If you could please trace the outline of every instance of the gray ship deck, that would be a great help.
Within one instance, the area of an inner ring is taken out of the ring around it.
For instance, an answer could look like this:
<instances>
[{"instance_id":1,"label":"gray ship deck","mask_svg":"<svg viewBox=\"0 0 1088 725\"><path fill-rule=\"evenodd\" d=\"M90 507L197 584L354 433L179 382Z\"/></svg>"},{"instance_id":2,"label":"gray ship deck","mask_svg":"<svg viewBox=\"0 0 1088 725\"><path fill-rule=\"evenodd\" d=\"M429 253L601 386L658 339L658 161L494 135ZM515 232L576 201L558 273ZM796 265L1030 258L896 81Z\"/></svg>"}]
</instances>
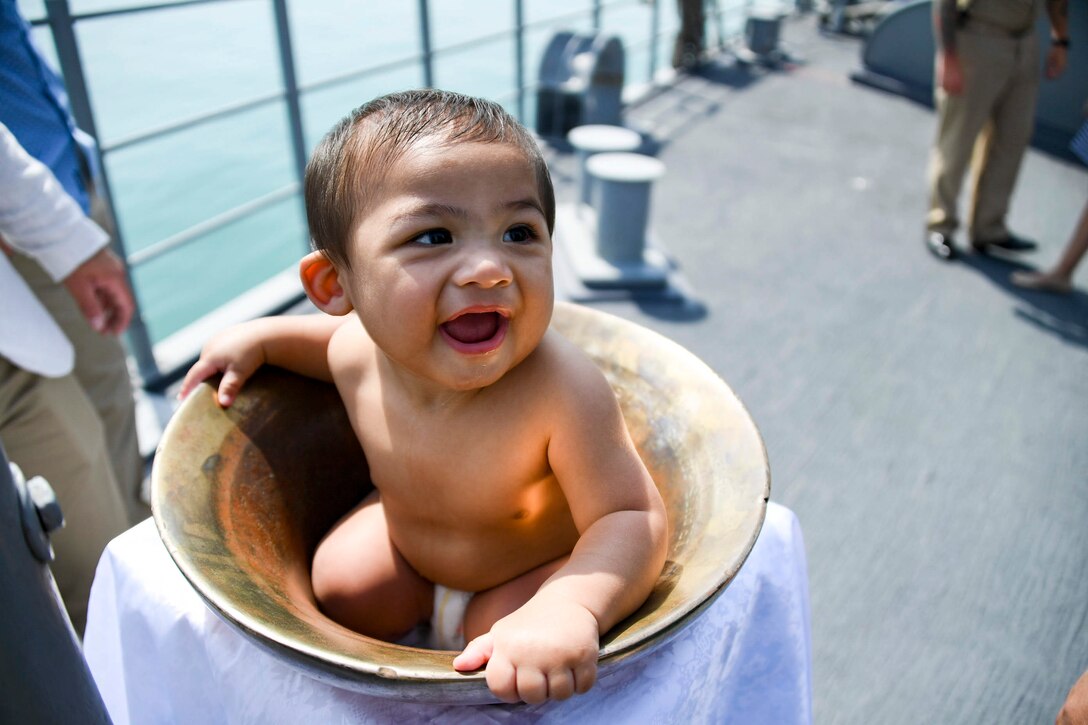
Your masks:
<instances>
[{"instance_id":1,"label":"gray ship deck","mask_svg":"<svg viewBox=\"0 0 1088 725\"><path fill-rule=\"evenodd\" d=\"M936 261L922 246L926 161L935 123L930 109L847 80L860 65L859 40L821 36L812 17L788 20L782 45L797 61L790 68L747 75L722 62L629 111L628 122L655 132L668 172L653 190L651 226L680 269L686 302L619 298L590 304L658 330L696 353L721 374L745 402L764 435L772 468L772 498L796 511L804 530L810 567L815 717L818 723L1051 723L1071 683L1088 667L1088 276L1079 269L1076 293L1065 298L1018 290L1007 282L1010 270L1055 261L1088 197L1087 169L1031 150L1023 168L1011 215L1013 229L1039 240L1040 250L1017 261L969 254L953 264ZM574 158L561 156L554 160L561 193L572 194Z\"/></svg>"}]
</instances>

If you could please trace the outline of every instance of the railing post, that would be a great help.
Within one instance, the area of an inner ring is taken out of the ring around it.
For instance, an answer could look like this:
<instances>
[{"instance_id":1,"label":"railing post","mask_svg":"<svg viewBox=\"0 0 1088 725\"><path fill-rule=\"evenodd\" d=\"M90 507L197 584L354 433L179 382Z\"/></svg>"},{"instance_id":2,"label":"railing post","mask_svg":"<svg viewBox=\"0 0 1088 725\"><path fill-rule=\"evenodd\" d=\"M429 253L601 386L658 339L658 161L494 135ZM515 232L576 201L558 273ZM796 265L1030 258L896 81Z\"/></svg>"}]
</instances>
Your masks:
<instances>
[{"instance_id":1,"label":"railing post","mask_svg":"<svg viewBox=\"0 0 1088 725\"><path fill-rule=\"evenodd\" d=\"M434 87L433 63L433 56L429 15L429 4L428 0L419 0L420 31L421 41L421 49L423 64L424 86L428 88Z\"/></svg>"},{"instance_id":2,"label":"railing post","mask_svg":"<svg viewBox=\"0 0 1088 725\"><path fill-rule=\"evenodd\" d=\"M290 29L290 23L285 0L273 0L279 52L291 138L293 160L300 187L304 183L307 155L301 115L299 94ZM308 250L308 240L304 240Z\"/></svg>"},{"instance_id":3,"label":"railing post","mask_svg":"<svg viewBox=\"0 0 1088 725\"><path fill-rule=\"evenodd\" d=\"M99 146L99 139L74 30L74 23L67 0L45 0L46 12L53 36L73 115L78 127L95 139L95 152L99 175L95 182L95 191L105 201L112 223L112 245L117 253L125 262L126 274L130 288L135 289L120 226L114 214L114 206L106 165ZM140 309L139 296L135 294L136 308L126 334L132 354L136 360L139 374L145 383L156 381L162 376L154 355L152 342Z\"/></svg>"},{"instance_id":4,"label":"railing post","mask_svg":"<svg viewBox=\"0 0 1088 725\"><path fill-rule=\"evenodd\" d=\"M515 66L517 97L517 119L525 125L525 97L524 20L524 0L515 0Z\"/></svg>"},{"instance_id":5,"label":"railing post","mask_svg":"<svg viewBox=\"0 0 1088 725\"><path fill-rule=\"evenodd\" d=\"M652 4L651 16L650 47L649 82L654 83L656 73L659 45L660 23L660 8L661 0L651 0Z\"/></svg>"}]
</instances>

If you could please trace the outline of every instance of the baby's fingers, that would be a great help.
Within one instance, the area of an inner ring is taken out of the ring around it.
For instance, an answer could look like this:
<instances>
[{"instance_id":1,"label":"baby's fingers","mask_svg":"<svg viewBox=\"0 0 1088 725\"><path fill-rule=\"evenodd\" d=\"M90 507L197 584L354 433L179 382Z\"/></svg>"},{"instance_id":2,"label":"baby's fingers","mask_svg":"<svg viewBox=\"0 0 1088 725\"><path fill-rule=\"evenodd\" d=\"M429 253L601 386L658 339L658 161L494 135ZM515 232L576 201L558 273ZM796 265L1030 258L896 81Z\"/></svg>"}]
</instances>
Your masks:
<instances>
[{"instance_id":1,"label":"baby's fingers","mask_svg":"<svg viewBox=\"0 0 1088 725\"><path fill-rule=\"evenodd\" d=\"M232 404L251 373L232 364L228 364L223 374L217 390L217 400L222 407L228 407ZM220 371L220 365L212 360L202 358L195 363L186 374L178 393L178 399L183 400L202 382Z\"/></svg>"},{"instance_id":2,"label":"baby's fingers","mask_svg":"<svg viewBox=\"0 0 1088 725\"><path fill-rule=\"evenodd\" d=\"M517 667L516 681L517 685L517 697L529 704L538 704L548 699L549 693L549 679L544 672L532 667Z\"/></svg>"},{"instance_id":3,"label":"baby's fingers","mask_svg":"<svg viewBox=\"0 0 1088 725\"><path fill-rule=\"evenodd\" d=\"M558 670L550 673L547 679L547 696L551 699L560 701L568 699L576 692L574 671L568 670Z\"/></svg>"},{"instance_id":4,"label":"baby's fingers","mask_svg":"<svg viewBox=\"0 0 1088 725\"><path fill-rule=\"evenodd\" d=\"M519 691L518 671L508 659L502 658L495 658L488 663L486 674L486 681L491 692L497 697L507 703L516 703L520 700Z\"/></svg>"},{"instance_id":5,"label":"baby's fingers","mask_svg":"<svg viewBox=\"0 0 1088 725\"><path fill-rule=\"evenodd\" d=\"M589 691L595 685L597 674L597 662L595 657L592 661L582 663L576 666L573 671L574 691L577 694L583 694Z\"/></svg>"},{"instance_id":6,"label":"baby's fingers","mask_svg":"<svg viewBox=\"0 0 1088 725\"><path fill-rule=\"evenodd\" d=\"M520 701L530 704L537 704L550 700L565 700L572 696L576 689L574 674L571 670L553 671L550 675L532 666L515 667L508 660L496 658L488 663L486 678L489 688L495 696L506 702L513 703Z\"/></svg>"},{"instance_id":7,"label":"baby's fingers","mask_svg":"<svg viewBox=\"0 0 1088 725\"><path fill-rule=\"evenodd\" d=\"M547 688L546 695L547 699L559 701L568 699L575 694L583 694L589 691L596 682L596 662L582 663L573 669L559 669L551 671L547 677ZM519 691L523 692L521 688L519 676Z\"/></svg>"},{"instance_id":8,"label":"baby's fingers","mask_svg":"<svg viewBox=\"0 0 1088 725\"><path fill-rule=\"evenodd\" d=\"M481 668L488 663L493 651L493 638L489 633L480 636L468 643L464 650L454 659L453 664L454 669L460 672L470 672Z\"/></svg>"},{"instance_id":9,"label":"baby's fingers","mask_svg":"<svg viewBox=\"0 0 1088 725\"><path fill-rule=\"evenodd\" d=\"M179 400L184 400L199 383L219 371L216 365L202 358L189 369L183 380L177 396Z\"/></svg>"},{"instance_id":10,"label":"baby's fingers","mask_svg":"<svg viewBox=\"0 0 1088 725\"><path fill-rule=\"evenodd\" d=\"M224 373L217 391L218 395L218 401L224 408L229 406L233 403L248 377L236 368L231 365Z\"/></svg>"}]
</instances>

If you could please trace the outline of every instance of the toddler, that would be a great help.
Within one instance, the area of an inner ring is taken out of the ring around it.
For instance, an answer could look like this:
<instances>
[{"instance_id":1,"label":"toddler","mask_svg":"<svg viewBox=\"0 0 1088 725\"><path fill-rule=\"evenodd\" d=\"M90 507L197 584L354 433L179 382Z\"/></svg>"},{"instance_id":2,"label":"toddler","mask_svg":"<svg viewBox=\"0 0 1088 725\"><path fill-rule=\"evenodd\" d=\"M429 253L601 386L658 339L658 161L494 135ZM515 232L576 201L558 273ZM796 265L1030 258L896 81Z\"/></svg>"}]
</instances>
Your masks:
<instances>
[{"instance_id":1,"label":"toddler","mask_svg":"<svg viewBox=\"0 0 1088 725\"><path fill-rule=\"evenodd\" d=\"M241 324L213 338L184 380L181 396L215 372L224 374L217 392L221 405L229 405L246 379L264 363L335 383L366 456L375 491L339 521L318 545L312 563L313 592L328 617L367 636L394 641L429 620L445 649L461 650L452 666L462 672L486 667L485 678L494 695L506 701L540 702L586 692L595 682L599 636L643 604L663 567L668 539L663 501L632 443L613 392L599 369L578 348L548 328L553 308L552 245L555 201L547 166L530 134L495 103L443 91L423 90L392 94L367 103L336 125L314 151L305 175L306 206L315 250L299 263L304 290L324 315L274 317Z\"/></svg>"}]
</instances>

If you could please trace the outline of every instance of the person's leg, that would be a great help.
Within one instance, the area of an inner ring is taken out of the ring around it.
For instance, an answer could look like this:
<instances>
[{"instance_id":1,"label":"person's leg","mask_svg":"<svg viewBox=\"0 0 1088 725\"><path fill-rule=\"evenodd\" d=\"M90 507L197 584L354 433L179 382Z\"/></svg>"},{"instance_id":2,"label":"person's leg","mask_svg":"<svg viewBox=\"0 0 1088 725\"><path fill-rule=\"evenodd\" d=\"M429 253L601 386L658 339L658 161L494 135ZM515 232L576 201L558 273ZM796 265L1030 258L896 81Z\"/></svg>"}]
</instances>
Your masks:
<instances>
[{"instance_id":1,"label":"person's leg","mask_svg":"<svg viewBox=\"0 0 1088 725\"><path fill-rule=\"evenodd\" d=\"M1066 293L1072 290L1072 276L1077 266L1088 250L1088 203L1082 211L1079 221L1057 264L1049 270L1041 272L1015 271L1011 277L1011 281L1018 286L1025 288L1051 292Z\"/></svg>"},{"instance_id":2,"label":"person's leg","mask_svg":"<svg viewBox=\"0 0 1088 725\"><path fill-rule=\"evenodd\" d=\"M1056 719L1056 725L1085 725L1088 721L1088 671L1085 671L1073 685Z\"/></svg>"},{"instance_id":3,"label":"person's leg","mask_svg":"<svg viewBox=\"0 0 1088 725\"><path fill-rule=\"evenodd\" d=\"M469 603L464 617L464 632L466 643L488 632L497 621L517 610L532 598L543 584L566 563L569 557L565 556L533 569L522 575L491 589L476 594Z\"/></svg>"},{"instance_id":4,"label":"person's leg","mask_svg":"<svg viewBox=\"0 0 1088 725\"><path fill-rule=\"evenodd\" d=\"M968 233L972 242L983 243L1006 239L1009 235L1006 220L1012 194L1025 152L1032 135L1039 81L1037 42L1033 35L1023 40L1004 44L1011 50L1001 49L1012 56L1002 58L1002 64L1009 63L1008 81L994 104L992 131L989 136L979 173L975 180L968 220Z\"/></svg>"},{"instance_id":5,"label":"person's leg","mask_svg":"<svg viewBox=\"0 0 1088 725\"><path fill-rule=\"evenodd\" d=\"M323 611L333 620L362 634L387 641L396 641L420 623L429 620L433 605L433 584L417 573L396 549L390 538L380 498L375 492L338 522L317 546L312 565L312 583L315 596Z\"/></svg>"},{"instance_id":6,"label":"person's leg","mask_svg":"<svg viewBox=\"0 0 1088 725\"><path fill-rule=\"evenodd\" d=\"M973 123L968 123L967 108L963 98L949 95L938 89L936 103L938 124L937 135L930 157L928 173L929 193L929 210L927 214L927 231L951 236L959 225L957 204L970 155L964 151L971 146L966 139L978 134L978 128L972 131Z\"/></svg>"},{"instance_id":7,"label":"person's leg","mask_svg":"<svg viewBox=\"0 0 1088 725\"><path fill-rule=\"evenodd\" d=\"M1086 204L1082 212L1078 223L1073 235L1067 244L1059 261L1050 274L1071 283L1073 273L1080 262L1088 251L1088 204Z\"/></svg>"},{"instance_id":8,"label":"person's leg","mask_svg":"<svg viewBox=\"0 0 1088 725\"><path fill-rule=\"evenodd\" d=\"M139 452L133 391L124 348L119 339L95 332L80 312L74 300L63 285L54 283L36 262L21 255L13 255L12 262L71 342L76 352L74 375L102 421L109 450L109 460L127 511L129 523L135 524L151 515L150 509L141 496L141 487L144 475L144 464Z\"/></svg>"},{"instance_id":9,"label":"person's leg","mask_svg":"<svg viewBox=\"0 0 1088 725\"><path fill-rule=\"evenodd\" d=\"M51 568L74 626L79 634L83 631L90 588L99 558L109 541L128 527L127 518L109 462L101 422L80 387L71 375L55 379L46 378L24 371L0 357L0 437L11 461L18 465L28 479L40 475L48 481L55 492L65 518L65 526L51 535L56 556Z\"/></svg>"},{"instance_id":10,"label":"person's leg","mask_svg":"<svg viewBox=\"0 0 1088 725\"><path fill-rule=\"evenodd\" d=\"M977 140L990 119L991 111L1000 89L1000 76L1005 70L999 66L993 67L988 62L990 38L962 33L957 37L964 78L964 92L957 96L950 96L938 87L936 94L937 116L937 137L930 160L929 173L930 198L927 219L927 231L951 235L959 225L957 206L965 174L975 148Z\"/></svg>"}]
</instances>

